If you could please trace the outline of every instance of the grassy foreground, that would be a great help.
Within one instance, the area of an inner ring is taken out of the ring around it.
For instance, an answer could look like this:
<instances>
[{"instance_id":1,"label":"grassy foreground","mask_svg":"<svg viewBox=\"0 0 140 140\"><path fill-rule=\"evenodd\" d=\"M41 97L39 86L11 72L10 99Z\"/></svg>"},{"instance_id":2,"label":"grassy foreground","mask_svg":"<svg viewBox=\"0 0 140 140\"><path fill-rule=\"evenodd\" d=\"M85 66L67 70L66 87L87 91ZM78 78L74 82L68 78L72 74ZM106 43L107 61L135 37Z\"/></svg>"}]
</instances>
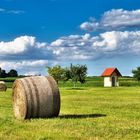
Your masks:
<instances>
[{"instance_id":1,"label":"grassy foreground","mask_svg":"<svg viewBox=\"0 0 140 140\"><path fill-rule=\"evenodd\" d=\"M61 95L61 110L59 118L43 119L34 119L23 121L16 120L13 116L12 110L11 97L11 89L9 88L7 92L0 92L0 140L118 140L135 140L140 139L140 87L126 87L112 88L94 87L90 87L73 89L69 87L60 87Z\"/></svg>"}]
</instances>

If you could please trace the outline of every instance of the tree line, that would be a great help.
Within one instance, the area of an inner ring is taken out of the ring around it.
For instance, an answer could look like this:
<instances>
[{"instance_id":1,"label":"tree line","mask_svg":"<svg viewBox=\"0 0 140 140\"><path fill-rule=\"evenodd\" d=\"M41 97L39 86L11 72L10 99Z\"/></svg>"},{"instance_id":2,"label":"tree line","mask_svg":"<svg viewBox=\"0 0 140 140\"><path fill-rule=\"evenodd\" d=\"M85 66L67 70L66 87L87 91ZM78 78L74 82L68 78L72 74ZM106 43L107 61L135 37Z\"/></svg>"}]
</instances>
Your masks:
<instances>
[{"instance_id":1,"label":"tree line","mask_svg":"<svg viewBox=\"0 0 140 140\"><path fill-rule=\"evenodd\" d=\"M63 68L59 65L58 65L51 67L47 67L49 75L53 76L57 83L61 80L65 82L71 79L72 82L75 88L77 82L79 81L81 83L85 83L85 79L87 75L87 66L85 65L78 65L80 64L75 65L71 64L70 67L67 67Z\"/></svg>"},{"instance_id":2,"label":"tree line","mask_svg":"<svg viewBox=\"0 0 140 140\"><path fill-rule=\"evenodd\" d=\"M18 72L16 70L12 69L11 69L7 74L5 69L4 71L1 67L0 69L0 78L13 77L18 77Z\"/></svg>"},{"instance_id":3,"label":"tree line","mask_svg":"<svg viewBox=\"0 0 140 140\"><path fill-rule=\"evenodd\" d=\"M78 65L80 64L75 65L71 64L70 67L67 67L63 68L59 65L58 65L51 67L47 67L49 75L53 76L57 83L60 81L60 80L65 82L71 79L72 82L75 88L77 82L79 81L81 83L85 83L85 79L87 75L87 66L85 65ZM132 70L133 76L133 77L139 81L140 81L140 67L135 68L137 69Z\"/></svg>"}]
</instances>

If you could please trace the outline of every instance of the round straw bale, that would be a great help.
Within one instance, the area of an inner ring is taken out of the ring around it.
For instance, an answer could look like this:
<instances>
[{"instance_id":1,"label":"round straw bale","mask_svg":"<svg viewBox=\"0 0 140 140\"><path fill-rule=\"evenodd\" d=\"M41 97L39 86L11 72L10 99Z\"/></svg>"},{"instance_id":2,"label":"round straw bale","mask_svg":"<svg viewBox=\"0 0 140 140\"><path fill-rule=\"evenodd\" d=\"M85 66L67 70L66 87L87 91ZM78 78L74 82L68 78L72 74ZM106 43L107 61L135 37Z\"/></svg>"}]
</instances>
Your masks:
<instances>
[{"instance_id":1,"label":"round straw bale","mask_svg":"<svg viewBox=\"0 0 140 140\"><path fill-rule=\"evenodd\" d=\"M58 87L56 81L50 76L46 77L42 76L32 76L34 77L29 77L17 79L14 83L13 86L13 92L12 96L13 100L13 105L14 113L15 117L19 119L38 118L51 117L55 117L59 115L60 107L60 95Z\"/></svg>"},{"instance_id":2,"label":"round straw bale","mask_svg":"<svg viewBox=\"0 0 140 140\"><path fill-rule=\"evenodd\" d=\"M4 81L0 81L0 91L6 91L7 89L6 83Z\"/></svg>"}]
</instances>

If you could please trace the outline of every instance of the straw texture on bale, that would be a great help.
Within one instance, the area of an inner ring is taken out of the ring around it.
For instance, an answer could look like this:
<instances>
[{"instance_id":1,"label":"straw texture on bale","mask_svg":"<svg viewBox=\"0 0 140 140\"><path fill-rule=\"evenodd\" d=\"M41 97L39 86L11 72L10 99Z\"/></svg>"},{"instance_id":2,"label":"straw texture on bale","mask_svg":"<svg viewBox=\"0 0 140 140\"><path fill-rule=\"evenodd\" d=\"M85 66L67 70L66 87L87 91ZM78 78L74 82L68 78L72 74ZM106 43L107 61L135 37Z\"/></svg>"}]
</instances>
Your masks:
<instances>
[{"instance_id":1,"label":"straw texture on bale","mask_svg":"<svg viewBox=\"0 0 140 140\"><path fill-rule=\"evenodd\" d=\"M7 89L7 87L4 81L0 81L0 91L6 91Z\"/></svg>"},{"instance_id":2,"label":"straw texture on bale","mask_svg":"<svg viewBox=\"0 0 140 140\"><path fill-rule=\"evenodd\" d=\"M59 115L60 107L60 95L59 90L57 84L54 79L50 76L46 77L42 76L35 76L33 77L29 77L18 79L14 82L13 87L13 105L14 113L15 117L19 119L38 118L51 117L55 117Z\"/></svg>"}]
</instances>

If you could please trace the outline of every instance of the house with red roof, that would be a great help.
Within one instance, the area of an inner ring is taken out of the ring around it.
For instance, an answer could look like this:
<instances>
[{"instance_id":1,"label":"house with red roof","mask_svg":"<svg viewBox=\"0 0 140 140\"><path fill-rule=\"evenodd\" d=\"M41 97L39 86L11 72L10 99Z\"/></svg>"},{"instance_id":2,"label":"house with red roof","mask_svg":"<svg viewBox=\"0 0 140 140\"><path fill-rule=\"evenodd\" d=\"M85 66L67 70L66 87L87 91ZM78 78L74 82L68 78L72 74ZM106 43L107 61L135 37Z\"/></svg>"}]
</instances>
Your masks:
<instances>
[{"instance_id":1,"label":"house with red roof","mask_svg":"<svg viewBox=\"0 0 140 140\"><path fill-rule=\"evenodd\" d=\"M115 87L119 86L119 84L118 77L122 76L118 69L116 68L106 68L102 74L101 76L104 77L104 87Z\"/></svg>"}]
</instances>

